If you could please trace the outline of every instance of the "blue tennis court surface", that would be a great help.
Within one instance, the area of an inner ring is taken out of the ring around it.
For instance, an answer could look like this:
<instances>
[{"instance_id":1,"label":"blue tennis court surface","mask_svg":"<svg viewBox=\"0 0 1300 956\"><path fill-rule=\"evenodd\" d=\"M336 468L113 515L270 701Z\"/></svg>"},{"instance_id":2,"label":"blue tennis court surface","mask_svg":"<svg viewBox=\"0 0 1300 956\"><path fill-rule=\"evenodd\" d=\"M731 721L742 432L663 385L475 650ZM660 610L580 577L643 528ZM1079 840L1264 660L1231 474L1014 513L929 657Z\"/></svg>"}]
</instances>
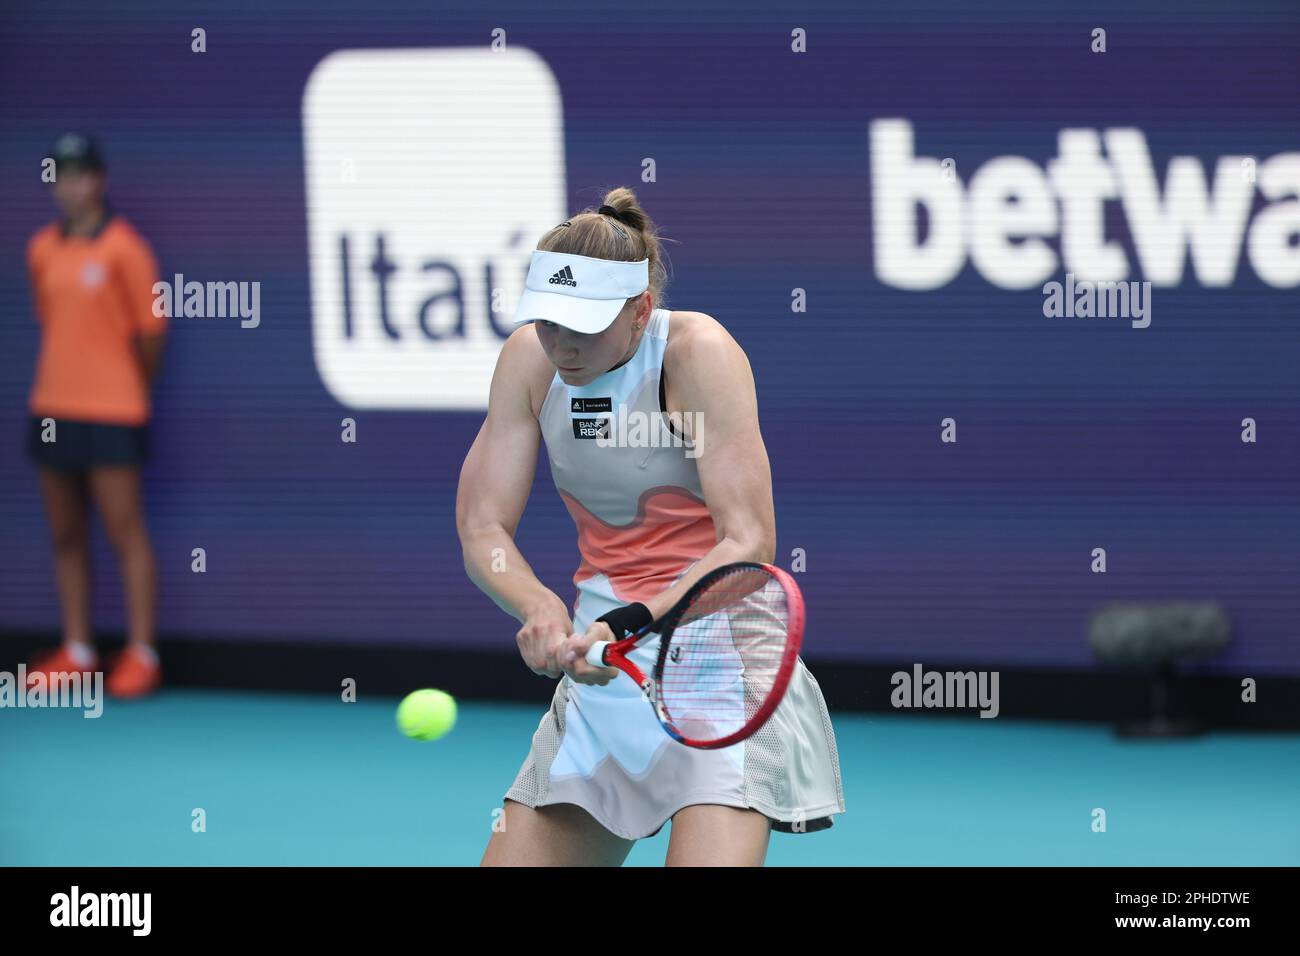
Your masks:
<instances>
[{"instance_id":1,"label":"blue tennis court surface","mask_svg":"<svg viewBox=\"0 0 1300 956\"><path fill-rule=\"evenodd\" d=\"M544 707L463 702L457 728L444 740L421 744L401 737L392 723L396 699L377 698L349 704L323 696L168 690L142 702L110 703L99 720L68 710L0 710L0 863L11 865L477 865L502 796L523 759ZM1300 735L1220 734L1174 743L1118 743L1104 727L991 720L835 714L848 812L827 832L799 835L772 834L768 865L1295 865L1300 862ZM669 839L668 829L634 847L628 865L661 865ZM1106 811L1106 833L1092 832L1093 808ZM196 808L206 815L206 833L191 830Z\"/></svg>"}]
</instances>

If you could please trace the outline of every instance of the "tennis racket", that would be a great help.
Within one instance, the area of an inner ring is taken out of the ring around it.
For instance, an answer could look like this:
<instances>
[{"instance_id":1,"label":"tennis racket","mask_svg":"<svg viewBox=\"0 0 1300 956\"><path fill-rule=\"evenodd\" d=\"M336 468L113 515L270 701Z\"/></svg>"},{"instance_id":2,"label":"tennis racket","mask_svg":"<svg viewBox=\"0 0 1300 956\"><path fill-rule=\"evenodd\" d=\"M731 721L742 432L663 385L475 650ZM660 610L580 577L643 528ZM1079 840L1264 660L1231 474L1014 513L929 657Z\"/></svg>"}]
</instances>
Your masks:
<instances>
[{"instance_id":1,"label":"tennis racket","mask_svg":"<svg viewBox=\"0 0 1300 956\"><path fill-rule=\"evenodd\" d=\"M737 562L709 571L664 615L632 635L618 641L593 643L585 658L591 665L617 668L637 682L667 734L687 746L704 749L722 748L746 739L764 726L783 698L796 665L804 628L804 600L793 578L782 569L762 563ZM649 635L660 634L660 646L651 677L626 656Z\"/></svg>"}]
</instances>

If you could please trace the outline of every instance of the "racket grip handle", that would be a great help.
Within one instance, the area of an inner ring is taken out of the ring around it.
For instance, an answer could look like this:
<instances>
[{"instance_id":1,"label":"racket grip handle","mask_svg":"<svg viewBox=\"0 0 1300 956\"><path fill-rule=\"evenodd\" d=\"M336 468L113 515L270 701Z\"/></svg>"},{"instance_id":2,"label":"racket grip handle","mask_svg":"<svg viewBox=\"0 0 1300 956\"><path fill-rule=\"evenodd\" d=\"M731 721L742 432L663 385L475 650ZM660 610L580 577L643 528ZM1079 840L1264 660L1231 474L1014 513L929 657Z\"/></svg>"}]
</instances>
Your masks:
<instances>
[{"instance_id":1,"label":"racket grip handle","mask_svg":"<svg viewBox=\"0 0 1300 956\"><path fill-rule=\"evenodd\" d=\"M596 641L589 649L586 655L587 662L593 666L598 667L605 667L604 655L605 649L609 646L611 642L603 641Z\"/></svg>"}]
</instances>

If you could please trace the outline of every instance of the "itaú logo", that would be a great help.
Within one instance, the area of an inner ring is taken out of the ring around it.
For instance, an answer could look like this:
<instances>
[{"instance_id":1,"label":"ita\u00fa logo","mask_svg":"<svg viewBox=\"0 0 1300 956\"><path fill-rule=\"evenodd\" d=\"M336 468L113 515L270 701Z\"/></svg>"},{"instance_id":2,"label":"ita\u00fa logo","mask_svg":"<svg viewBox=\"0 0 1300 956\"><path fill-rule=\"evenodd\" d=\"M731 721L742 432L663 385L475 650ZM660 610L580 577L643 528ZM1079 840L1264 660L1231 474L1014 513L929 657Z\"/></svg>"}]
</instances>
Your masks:
<instances>
[{"instance_id":1,"label":"ita\u00fa logo","mask_svg":"<svg viewBox=\"0 0 1300 956\"><path fill-rule=\"evenodd\" d=\"M1263 284L1286 289L1300 284L1300 246L1291 241L1300 231L1300 152L1281 153L1262 160L1250 155L1221 155L1208 171L1196 157L1176 156L1169 159L1163 183L1157 177L1144 133L1136 128L1059 130L1056 156L1042 167L1024 156L998 156L967 172L952 158L916 156L911 122L885 118L870 125L871 189L875 271L880 282L902 289L931 290L952 282L969 259L975 270L992 285L1008 289L1030 289L1065 271L1090 282L1123 282L1135 269L1154 286L1179 286L1189 259L1194 280L1206 287L1231 286L1243 257ZM1105 230L1106 203L1116 203L1122 212L1137 262ZM920 209L925 213L925 235L921 237Z\"/></svg>"},{"instance_id":2,"label":"ita\u00fa logo","mask_svg":"<svg viewBox=\"0 0 1300 956\"><path fill-rule=\"evenodd\" d=\"M329 55L314 68L304 91L303 113L312 304L312 345L320 378L337 401L352 408L485 409L492 373L525 281L535 239L564 217L566 200L562 106L555 77L540 56L521 47L459 49L342 50Z\"/></svg>"}]
</instances>

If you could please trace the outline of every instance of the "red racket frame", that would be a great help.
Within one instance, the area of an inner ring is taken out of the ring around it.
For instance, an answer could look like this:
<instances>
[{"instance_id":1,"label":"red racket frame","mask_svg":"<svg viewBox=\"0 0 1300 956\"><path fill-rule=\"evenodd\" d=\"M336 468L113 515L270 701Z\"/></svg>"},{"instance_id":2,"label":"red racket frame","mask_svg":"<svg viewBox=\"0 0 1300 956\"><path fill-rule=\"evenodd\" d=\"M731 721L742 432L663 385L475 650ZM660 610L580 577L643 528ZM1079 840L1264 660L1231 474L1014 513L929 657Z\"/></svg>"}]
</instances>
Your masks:
<instances>
[{"instance_id":1,"label":"red racket frame","mask_svg":"<svg viewBox=\"0 0 1300 956\"><path fill-rule=\"evenodd\" d=\"M793 577L781 568L759 562L734 562L714 569L706 574L663 616L629 637L610 643L605 647L601 658L605 666L617 668L633 679L651 704L657 719L672 738L697 749L721 749L748 738L764 725L783 699L800 652L805 622L805 608L802 595ZM742 728L713 742L684 736L672 723L656 693L675 626L705 590L715 581L739 570L756 570L767 572L783 589L789 610L787 643L772 687L762 705ZM653 632L661 635L661 644L653 679L646 676L637 665L625 657L627 653Z\"/></svg>"}]
</instances>

